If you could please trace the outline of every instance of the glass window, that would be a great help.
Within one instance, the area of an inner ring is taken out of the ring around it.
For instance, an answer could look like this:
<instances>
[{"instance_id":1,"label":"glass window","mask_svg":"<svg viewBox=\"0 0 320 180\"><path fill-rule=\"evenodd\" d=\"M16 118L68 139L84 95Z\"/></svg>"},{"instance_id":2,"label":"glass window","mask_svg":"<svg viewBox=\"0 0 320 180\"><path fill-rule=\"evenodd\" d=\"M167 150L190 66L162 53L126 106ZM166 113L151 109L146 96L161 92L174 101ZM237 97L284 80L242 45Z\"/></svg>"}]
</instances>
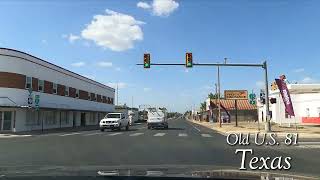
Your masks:
<instances>
[{"instance_id":1,"label":"glass window","mask_svg":"<svg viewBox=\"0 0 320 180\"><path fill-rule=\"evenodd\" d=\"M67 111L61 111L60 115L61 123L62 124L66 124L64 125L69 124L69 121L67 117Z\"/></svg>"},{"instance_id":2,"label":"glass window","mask_svg":"<svg viewBox=\"0 0 320 180\"><path fill-rule=\"evenodd\" d=\"M88 91L88 100L92 100L91 95Z\"/></svg>"},{"instance_id":3,"label":"glass window","mask_svg":"<svg viewBox=\"0 0 320 180\"><path fill-rule=\"evenodd\" d=\"M69 87L67 86L65 86L65 96L69 96Z\"/></svg>"},{"instance_id":4,"label":"glass window","mask_svg":"<svg viewBox=\"0 0 320 180\"><path fill-rule=\"evenodd\" d=\"M320 107L317 108L318 116L319 118L320 116Z\"/></svg>"},{"instance_id":5,"label":"glass window","mask_svg":"<svg viewBox=\"0 0 320 180\"><path fill-rule=\"evenodd\" d=\"M107 114L107 116L105 117L110 118L120 118L120 114Z\"/></svg>"},{"instance_id":6,"label":"glass window","mask_svg":"<svg viewBox=\"0 0 320 180\"><path fill-rule=\"evenodd\" d=\"M55 83L53 83L53 94L57 94L57 84Z\"/></svg>"},{"instance_id":7,"label":"glass window","mask_svg":"<svg viewBox=\"0 0 320 180\"><path fill-rule=\"evenodd\" d=\"M26 84L25 88L28 89L32 88L32 77L28 77L27 75L26 80Z\"/></svg>"},{"instance_id":8,"label":"glass window","mask_svg":"<svg viewBox=\"0 0 320 180\"><path fill-rule=\"evenodd\" d=\"M38 80L38 91L43 92L44 90L44 80Z\"/></svg>"},{"instance_id":9,"label":"glass window","mask_svg":"<svg viewBox=\"0 0 320 180\"><path fill-rule=\"evenodd\" d=\"M76 89L76 98L79 98L79 91L80 90Z\"/></svg>"}]
</instances>

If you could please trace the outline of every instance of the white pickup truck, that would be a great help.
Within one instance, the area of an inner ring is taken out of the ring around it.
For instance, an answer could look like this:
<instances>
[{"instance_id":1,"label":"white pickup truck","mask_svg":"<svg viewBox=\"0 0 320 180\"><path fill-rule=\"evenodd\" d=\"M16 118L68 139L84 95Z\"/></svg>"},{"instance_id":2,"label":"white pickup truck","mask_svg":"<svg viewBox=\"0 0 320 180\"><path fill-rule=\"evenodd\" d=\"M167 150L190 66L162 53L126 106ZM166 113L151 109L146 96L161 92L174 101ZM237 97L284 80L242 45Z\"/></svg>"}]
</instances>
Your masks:
<instances>
[{"instance_id":1,"label":"white pickup truck","mask_svg":"<svg viewBox=\"0 0 320 180\"><path fill-rule=\"evenodd\" d=\"M123 113L108 113L100 122L99 124L101 132L102 131L106 130L104 129L109 129L113 130L118 129L116 130L121 130L122 127L126 127L125 128L128 132L129 128L129 120L127 116Z\"/></svg>"}]
</instances>

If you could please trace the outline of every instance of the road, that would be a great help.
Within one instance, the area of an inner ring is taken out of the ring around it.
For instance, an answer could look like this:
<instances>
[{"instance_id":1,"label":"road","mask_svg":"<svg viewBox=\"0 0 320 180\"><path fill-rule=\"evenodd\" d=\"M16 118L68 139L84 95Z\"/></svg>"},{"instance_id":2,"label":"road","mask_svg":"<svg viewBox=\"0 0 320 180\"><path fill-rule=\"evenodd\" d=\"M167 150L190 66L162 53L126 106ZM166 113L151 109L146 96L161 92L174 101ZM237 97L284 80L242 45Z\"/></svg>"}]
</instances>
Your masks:
<instances>
[{"instance_id":1,"label":"road","mask_svg":"<svg viewBox=\"0 0 320 180\"><path fill-rule=\"evenodd\" d=\"M241 164L241 154L235 154L236 148L247 149L253 148L255 156L262 157L274 157L278 156L287 157L292 157L292 168L288 171L281 171L281 173L293 173L306 174L314 176L320 176L319 166L320 162L320 149L316 147L293 147L275 146L271 147L250 145L245 147L231 146L226 143L226 137L215 132L210 129L191 123L183 118L177 118L169 121L169 130L148 130L145 124L138 124L130 127L130 131L109 131L101 132L97 130L74 132L63 132L41 135L36 135L7 138L0 138L0 169L4 169L28 167L44 167L61 166L66 167L97 166L101 167L106 166L157 166L161 165L172 166L217 166L230 169L239 169Z\"/></svg>"}]
</instances>

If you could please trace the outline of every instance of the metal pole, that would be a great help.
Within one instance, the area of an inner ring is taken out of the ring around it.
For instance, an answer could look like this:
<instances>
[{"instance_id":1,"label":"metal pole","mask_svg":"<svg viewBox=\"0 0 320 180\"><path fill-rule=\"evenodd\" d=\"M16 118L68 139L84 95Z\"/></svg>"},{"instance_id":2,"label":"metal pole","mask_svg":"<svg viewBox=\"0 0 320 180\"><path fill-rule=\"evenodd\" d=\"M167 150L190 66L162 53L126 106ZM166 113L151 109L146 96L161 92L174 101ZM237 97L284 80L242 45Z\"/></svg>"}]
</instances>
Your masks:
<instances>
[{"instance_id":1,"label":"metal pole","mask_svg":"<svg viewBox=\"0 0 320 180\"><path fill-rule=\"evenodd\" d=\"M270 132L271 130L270 118L268 117L270 117L269 112L270 112L269 109L269 97L268 82L268 78L267 63L268 62L264 61L263 66L263 67L265 71L265 93L266 109L266 118L265 131Z\"/></svg>"},{"instance_id":2,"label":"metal pole","mask_svg":"<svg viewBox=\"0 0 320 180\"><path fill-rule=\"evenodd\" d=\"M235 99L235 113L236 125L235 125L237 128L238 124L238 110L237 103L237 99Z\"/></svg>"},{"instance_id":3,"label":"metal pole","mask_svg":"<svg viewBox=\"0 0 320 180\"><path fill-rule=\"evenodd\" d=\"M116 86L117 92L117 107L118 105L118 82L117 84L117 88Z\"/></svg>"},{"instance_id":4,"label":"metal pole","mask_svg":"<svg viewBox=\"0 0 320 180\"><path fill-rule=\"evenodd\" d=\"M220 100L220 66L218 66L218 72L217 70L218 76L218 105L219 103L218 108L218 113L219 123L219 127L222 127L221 117L221 113Z\"/></svg>"},{"instance_id":5,"label":"metal pole","mask_svg":"<svg viewBox=\"0 0 320 180\"><path fill-rule=\"evenodd\" d=\"M215 95L216 95L215 100L215 104L217 107L218 102L217 104L217 100L218 96L217 98L218 92L217 87L217 83L215 83ZM218 121L218 112L216 108L216 114L215 112L216 118L217 123Z\"/></svg>"}]
</instances>

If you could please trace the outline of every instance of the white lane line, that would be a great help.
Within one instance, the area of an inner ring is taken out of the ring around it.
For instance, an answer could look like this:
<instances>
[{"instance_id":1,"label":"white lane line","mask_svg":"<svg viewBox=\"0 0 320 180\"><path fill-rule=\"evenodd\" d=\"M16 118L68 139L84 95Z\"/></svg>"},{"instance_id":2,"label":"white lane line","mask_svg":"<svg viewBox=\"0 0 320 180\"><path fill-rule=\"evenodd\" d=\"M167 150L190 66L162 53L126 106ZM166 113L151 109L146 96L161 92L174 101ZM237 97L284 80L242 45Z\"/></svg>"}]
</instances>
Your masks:
<instances>
[{"instance_id":1,"label":"white lane line","mask_svg":"<svg viewBox=\"0 0 320 180\"><path fill-rule=\"evenodd\" d=\"M298 142L298 145L320 145L320 142L314 142L310 141L312 142Z\"/></svg>"},{"instance_id":2,"label":"white lane line","mask_svg":"<svg viewBox=\"0 0 320 180\"><path fill-rule=\"evenodd\" d=\"M167 133L157 133L153 136L163 136Z\"/></svg>"},{"instance_id":3,"label":"white lane line","mask_svg":"<svg viewBox=\"0 0 320 180\"><path fill-rule=\"evenodd\" d=\"M181 137L185 137L189 136L185 133L179 133L179 135L177 136Z\"/></svg>"},{"instance_id":4,"label":"white lane line","mask_svg":"<svg viewBox=\"0 0 320 180\"><path fill-rule=\"evenodd\" d=\"M33 135L13 135L9 134L11 135L5 134L0 134L0 138L8 138L21 137L30 137Z\"/></svg>"},{"instance_id":5,"label":"white lane line","mask_svg":"<svg viewBox=\"0 0 320 180\"><path fill-rule=\"evenodd\" d=\"M82 134L80 133L76 133L78 132L74 133L71 133L59 135L60 136L68 136Z\"/></svg>"},{"instance_id":6,"label":"white lane line","mask_svg":"<svg viewBox=\"0 0 320 180\"><path fill-rule=\"evenodd\" d=\"M301 148L307 148L308 149L315 148L319 149L320 147L320 145L299 145L296 147Z\"/></svg>"},{"instance_id":7,"label":"white lane line","mask_svg":"<svg viewBox=\"0 0 320 180\"><path fill-rule=\"evenodd\" d=\"M108 136L113 136L123 134L122 132L118 132L116 133L108 134Z\"/></svg>"},{"instance_id":8,"label":"white lane line","mask_svg":"<svg viewBox=\"0 0 320 180\"><path fill-rule=\"evenodd\" d=\"M130 136L137 136L145 134L143 133L134 133L132 134L128 135Z\"/></svg>"},{"instance_id":9,"label":"white lane line","mask_svg":"<svg viewBox=\"0 0 320 180\"><path fill-rule=\"evenodd\" d=\"M102 132L95 132L97 133L93 133L82 135L85 136L90 136L102 134Z\"/></svg>"},{"instance_id":10,"label":"white lane line","mask_svg":"<svg viewBox=\"0 0 320 180\"><path fill-rule=\"evenodd\" d=\"M193 125L194 124L188 123L199 132L202 131L200 129Z\"/></svg>"},{"instance_id":11,"label":"white lane line","mask_svg":"<svg viewBox=\"0 0 320 180\"><path fill-rule=\"evenodd\" d=\"M201 134L202 137L213 137L209 134Z\"/></svg>"}]
</instances>

